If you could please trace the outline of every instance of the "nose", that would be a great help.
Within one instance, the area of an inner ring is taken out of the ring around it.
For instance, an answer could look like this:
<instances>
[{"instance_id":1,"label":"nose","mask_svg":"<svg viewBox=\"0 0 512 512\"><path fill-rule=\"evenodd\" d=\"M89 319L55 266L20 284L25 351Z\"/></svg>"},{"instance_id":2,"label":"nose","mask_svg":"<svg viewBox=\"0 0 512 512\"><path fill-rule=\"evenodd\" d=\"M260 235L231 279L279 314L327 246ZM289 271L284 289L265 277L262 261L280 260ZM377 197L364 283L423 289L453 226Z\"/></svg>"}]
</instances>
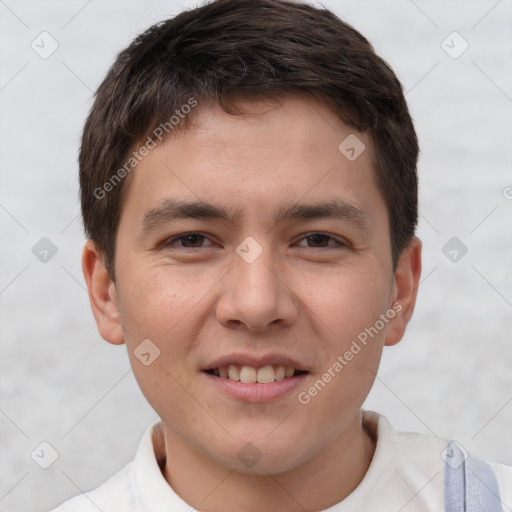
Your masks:
<instances>
[{"instance_id":1,"label":"nose","mask_svg":"<svg viewBox=\"0 0 512 512\"><path fill-rule=\"evenodd\" d=\"M265 249L256 260L249 262L237 255L234 259L234 267L223 280L222 294L217 303L217 319L224 326L230 328L242 326L252 331L263 331L273 326L288 326L294 323L298 314L297 308L298 302L297 298L287 282L281 266L281 272L275 258L271 253L271 249Z\"/></svg>"}]
</instances>

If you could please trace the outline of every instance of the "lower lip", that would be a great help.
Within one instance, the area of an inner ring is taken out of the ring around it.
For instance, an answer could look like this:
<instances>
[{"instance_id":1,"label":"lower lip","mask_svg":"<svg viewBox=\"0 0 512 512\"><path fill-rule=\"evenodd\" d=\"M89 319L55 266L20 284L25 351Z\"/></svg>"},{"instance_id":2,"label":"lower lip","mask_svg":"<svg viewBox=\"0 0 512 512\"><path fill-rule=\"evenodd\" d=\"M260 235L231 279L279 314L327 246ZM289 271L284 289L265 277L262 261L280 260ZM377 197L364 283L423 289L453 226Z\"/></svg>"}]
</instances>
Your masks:
<instances>
[{"instance_id":1,"label":"lower lip","mask_svg":"<svg viewBox=\"0 0 512 512\"><path fill-rule=\"evenodd\" d=\"M304 373L288 378L270 383L245 383L215 376L204 372L202 372L210 382L214 386L229 395L243 401L256 403L270 401L280 398L289 393L301 385L308 374Z\"/></svg>"}]
</instances>

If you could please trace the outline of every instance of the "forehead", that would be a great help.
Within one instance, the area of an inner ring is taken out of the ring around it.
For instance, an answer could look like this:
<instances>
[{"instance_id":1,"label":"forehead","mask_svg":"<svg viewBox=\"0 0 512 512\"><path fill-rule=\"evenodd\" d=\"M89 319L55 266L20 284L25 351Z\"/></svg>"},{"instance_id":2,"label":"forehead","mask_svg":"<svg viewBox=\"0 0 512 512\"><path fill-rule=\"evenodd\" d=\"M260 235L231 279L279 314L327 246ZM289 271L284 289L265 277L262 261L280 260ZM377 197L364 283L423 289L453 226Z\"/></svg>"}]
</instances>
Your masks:
<instances>
[{"instance_id":1,"label":"forehead","mask_svg":"<svg viewBox=\"0 0 512 512\"><path fill-rule=\"evenodd\" d=\"M148 211L170 198L228 204L240 212L239 218L267 213L274 218L276 209L302 200L312 202L341 200L363 211L371 211L385 204L377 189L373 166L371 139L365 134L358 133L344 124L325 105L310 99L290 97L279 104L264 102L247 102L241 105L246 115L230 115L216 105L198 106L188 130L178 130L164 143L151 150L132 172L124 209L135 209L140 223Z\"/></svg>"}]
</instances>

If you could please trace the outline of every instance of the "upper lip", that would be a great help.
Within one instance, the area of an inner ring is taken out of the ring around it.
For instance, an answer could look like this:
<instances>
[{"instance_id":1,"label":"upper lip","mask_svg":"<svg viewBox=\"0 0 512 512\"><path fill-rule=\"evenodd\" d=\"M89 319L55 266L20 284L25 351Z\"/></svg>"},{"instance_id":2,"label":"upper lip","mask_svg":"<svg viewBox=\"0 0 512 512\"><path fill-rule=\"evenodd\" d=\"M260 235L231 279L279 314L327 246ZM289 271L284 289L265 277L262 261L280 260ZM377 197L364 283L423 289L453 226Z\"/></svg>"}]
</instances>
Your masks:
<instances>
[{"instance_id":1,"label":"upper lip","mask_svg":"<svg viewBox=\"0 0 512 512\"><path fill-rule=\"evenodd\" d=\"M304 371L308 371L302 364L290 357L285 355L273 353L262 355L248 354L234 353L232 354L222 356L214 360L205 367L204 370L210 370L231 365L232 364L243 366L248 366L256 368L260 368L269 365L282 365L286 367L291 367L297 370Z\"/></svg>"}]
</instances>

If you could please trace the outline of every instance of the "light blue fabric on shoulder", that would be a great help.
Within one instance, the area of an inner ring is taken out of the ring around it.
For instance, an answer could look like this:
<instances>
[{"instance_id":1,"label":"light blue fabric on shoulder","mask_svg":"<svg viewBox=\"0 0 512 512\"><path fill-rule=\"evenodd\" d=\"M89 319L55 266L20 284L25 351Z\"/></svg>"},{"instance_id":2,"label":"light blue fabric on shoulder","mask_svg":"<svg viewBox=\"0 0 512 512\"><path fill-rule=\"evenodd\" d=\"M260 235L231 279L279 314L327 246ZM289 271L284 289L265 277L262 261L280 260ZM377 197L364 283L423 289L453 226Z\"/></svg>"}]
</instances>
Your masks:
<instances>
[{"instance_id":1,"label":"light blue fabric on shoulder","mask_svg":"<svg viewBox=\"0 0 512 512\"><path fill-rule=\"evenodd\" d=\"M489 464L471 457L455 442L450 442L445 451L445 512L502 512L499 487L495 474Z\"/></svg>"}]
</instances>

